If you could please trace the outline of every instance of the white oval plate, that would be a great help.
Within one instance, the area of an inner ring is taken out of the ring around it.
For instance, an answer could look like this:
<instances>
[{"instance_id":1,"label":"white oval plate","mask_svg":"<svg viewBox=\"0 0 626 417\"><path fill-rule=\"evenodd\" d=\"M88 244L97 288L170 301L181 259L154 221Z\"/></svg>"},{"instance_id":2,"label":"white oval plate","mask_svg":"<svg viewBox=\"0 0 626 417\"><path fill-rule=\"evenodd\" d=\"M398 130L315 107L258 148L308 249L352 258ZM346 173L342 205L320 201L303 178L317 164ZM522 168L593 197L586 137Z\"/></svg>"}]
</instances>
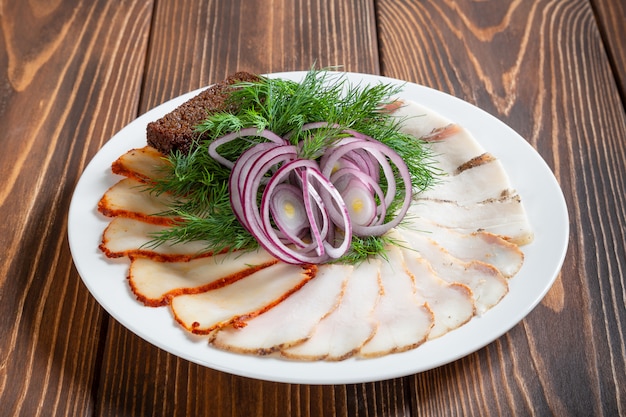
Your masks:
<instances>
[{"instance_id":1,"label":"white oval plate","mask_svg":"<svg viewBox=\"0 0 626 417\"><path fill-rule=\"evenodd\" d=\"M474 352L498 338L522 320L542 299L558 275L566 253L569 232L568 213L562 192L552 172L537 152L521 137L502 122L475 106L446 94L423 86L378 76L347 73L348 83L391 83L403 86L400 97L415 101L468 129L482 146L501 160L512 183L521 196L535 234L534 242L524 247L525 262L521 270L510 282L510 291L501 302L481 317L476 317L460 328L410 351L373 359L350 359L339 362L297 362L274 358L249 356L225 352L209 346L205 338L191 335L175 323L168 307L150 308L136 301L127 284L128 260L108 260L98 249L102 232L110 221L96 211L97 203L105 191L120 179L109 170L111 163L131 148L142 147L146 145L145 130L148 122L156 120L197 94L200 90L193 91L165 103L144 114L125 127L103 146L86 168L75 189L69 212L68 233L71 252L78 272L91 293L107 312L131 331L151 343L177 356L210 368L247 377L278 382L316 384L337 384L358 383L390 379L425 371L453 361ZM290 72L270 75L300 81L305 72Z\"/></svg>"}]
</instances>

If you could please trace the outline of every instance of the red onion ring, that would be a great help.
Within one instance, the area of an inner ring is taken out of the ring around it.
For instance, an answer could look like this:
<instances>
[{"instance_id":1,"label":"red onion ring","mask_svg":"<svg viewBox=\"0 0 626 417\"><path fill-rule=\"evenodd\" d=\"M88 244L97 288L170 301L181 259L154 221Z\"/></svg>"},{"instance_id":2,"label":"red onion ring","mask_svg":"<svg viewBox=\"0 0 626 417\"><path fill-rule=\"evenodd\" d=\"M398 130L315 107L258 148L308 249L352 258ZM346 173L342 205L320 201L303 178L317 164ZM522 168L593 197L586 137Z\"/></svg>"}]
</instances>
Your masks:
<instances>
[{"instance_id":1,"label":"red onion ring","mask_svg":"<svg viewBox=\"0 0 626 417\"><path fill-rule=\"evenodd\" d=\"M287 263L320 263L343 256L350 247L353 234L361 236L375 236L382 235L401 221L410 206L412 191L410 173L402 158L389 147L363 134L349 130L341 131L352 136L338 139L327 148L320 161L298 158L298 146L289 144L291 133L284 139L270 131L247 128L218 138L209 145L209 153L215 160L232 169L228 183L232 210L236 217L269 253ZM270 141L257 144L245 151L233 162L220 155L216 150L221 145L246 136L262 137ZM395 217L386 223L387 209L396 197L396 178L393 165L403 182L405 192L400 210ZM353 222L344 197L355 193L369 207L362 218ZM324 128L330 125L325 122L304 124L302 130ZM386 193L379 185L381 170L387 185ZM285 211L286 207L296 210L291 218Z\"/></svg>"}]
</instances>

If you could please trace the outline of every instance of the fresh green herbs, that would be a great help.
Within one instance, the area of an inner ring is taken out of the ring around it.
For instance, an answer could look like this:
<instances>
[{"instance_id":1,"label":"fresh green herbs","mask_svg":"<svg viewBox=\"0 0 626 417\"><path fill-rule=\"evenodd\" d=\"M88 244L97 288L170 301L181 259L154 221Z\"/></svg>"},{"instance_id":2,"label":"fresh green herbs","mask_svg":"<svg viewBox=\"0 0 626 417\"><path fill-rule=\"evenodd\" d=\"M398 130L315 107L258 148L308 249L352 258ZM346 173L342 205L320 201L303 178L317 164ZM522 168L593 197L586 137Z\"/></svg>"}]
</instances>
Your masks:
<instances>
[{"instance_id":1,"label":"fresh green herbs","mask_svg":"<svg viewBox=\"0 0 626 417\"><path fill-rule=\"evenodd\" d=\"M224 250L255 249L259 243L238 220L231 206L231 195L228 185L231 169L212 158L207 150L211 142L227 134L247 128L256 128L258 132L270 131L287 140L298 149L298 159L318 160L328 148L354 131L377 140L394 150L405 162L410 174L413 191L418 192L427 188L432 184L434 177L427 148L416 138L401 132L399 119L390 115L385 106L392 103L394 95L400 92L401 87L380 83L375 85L355 86L348 83L345 75L333 72L310 70L301 82L263 77L257 82L244 82L234 85L229 95L227 108L237 108L235 112L211 114L197 126L197 140L188 154L177 152L169 155L170 169L150 187L153 193L171 193L177 201L166 214L174 216L179 219L172 227L154 236L154 245L166 242L175 243L199 240L206 242L207 250L218 252ZM356 263L374 255L383 253L390 240L383 236L353 237L351 247L339 262ZM218 147L219 155L233 162L248 149L267 140L260 135L229 141ZM319 127L312 129L305 128L311 123L320 123ZM405 190L398 186L395 194L402 196ZM394 211L397 198L388 209L389 214ZM386 191L387 183L380 186Z\"/></svg>"}]
</instances>

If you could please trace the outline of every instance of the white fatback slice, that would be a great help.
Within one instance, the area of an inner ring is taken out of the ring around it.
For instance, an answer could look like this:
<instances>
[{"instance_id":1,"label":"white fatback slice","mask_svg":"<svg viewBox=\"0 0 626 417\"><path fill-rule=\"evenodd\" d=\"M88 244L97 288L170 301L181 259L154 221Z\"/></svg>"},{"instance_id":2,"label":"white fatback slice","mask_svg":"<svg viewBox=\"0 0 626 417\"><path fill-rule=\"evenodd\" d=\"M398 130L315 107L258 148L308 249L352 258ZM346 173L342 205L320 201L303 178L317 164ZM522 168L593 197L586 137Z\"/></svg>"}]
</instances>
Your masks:
<instances>
[{"instance_id":1,"label":"white fatback slice","mask_svg":"<svg viewBox=\"0 0 626 417\"><path fill-rule=\"evenodd\" d=\"M195 241L175 244L163 243L159 245L153 245L155 235L167 229L167 226L158 225L126 217L114 217L105 230L100 248L108 257L135 256L142 256L167 260L184 260L207 255L205 242Z\"/></svg>"},{"instance_id":2,"label":"white fatback slice","mask_svg":"<svg viewBox=\"0 0 626 417\"><path fill-rule=\"evenodd\" d=\"M425 304L425 299L417 296L411 278L405 269L401 251L396 247L388 247L387 252L387 260L381 262L380 277L383 292L373 313L373 318L379 323L375 334L360 350L359 355L363 357L377 357L396 352L400 352L415 348L427 340L435 319L432 312Z\"/></svg>"},{"instance_id":3,"label":"white fatback slice","mask_svg":"<svg viewBox=\"0 0 626 417\"><path fill-rule=\"evenodd\" d=\"M410 249L405 249L405 258L411 259L410 253L417 255L428 261L433 271L443 280L450 283L459 283L469 287L472 293L477 314L482 314L501 300L508 291L508 282L496 268L486 263L477 261L467 262L454 257L438 244L421 233L401 230L400 233Z\"/></svg>"},{"instance_id":4,"label":"white fatback slice","mask_svg":"<svg viewBox=\"0 0 626 417\"><path fill-rule=\"evenodd\" d=\"M440 278L430 266L426 260L414 252L401 250L396 247L389 251L388 257L405 270L396 271L394 278L398 277L401 273L408 274L413 280L414 290L418 303L425 303L432 312L434 321L431 331L428 335L429 339L437 338L458 327L468 322L474 315L475 310L472 292L467 286L459 283L449 283Z\"/></svg>"},{"instance_id":5,"label":"white fatback slice","mask_svg":"<svg viewBox=\"0 0 626 417\"><path fill-rule=\"evenodd\" d=\"M133 149L118 158L112 165L112 171L117 174L142 180L153 180L162 177L166 171L164 170L171 164L164 155L154 148L148 146L141 148Z\"/></svg>"},{"instance_id":6,"label":"white fatback slice","mask_svg":"<svg viewBox=\"0 0 626 417\"><path fill-rule=\"evenodd\" d=\"M144 220L158 224L166 224L172 221L170 218L160 215L168 210L172 203L171 198L165 194L158 195L146 191L146 184L133 178L124 178L107 190L99 202L98 207L99 211L105 215L110 217L119 216L130 217Z\"/></svg>"},{"instance_id":7,"label":"white fatback slice","mask_svg":"<svg viewBox=\"0 0 626 417\"><path fill-rule=\"evenodd\" d=\"M510 189L510 182L499 160L490 160L490 161L464 170L457 174L453 173L439 177L436 184L431 188L419 194L419 200L426 199L444 201L452 201L459 205L465 206L470 204L483 202L492 199L500 198L504 194L509 194L513 192Z\"/></svg>"},{"instance_id":8,"label":"white fatback slice","mask_svg":"<svg viewBox=\"0 0 626 417\"><path fill-rule=\"evenodd\" d=\"M455 172L462 166L474 159L478 158L485 153L485 150L467 130L457 125L454 125L454 132L444 138L435 140L428 142L435 160L437 161L436 166L446 173L450 174Z\"/></svg>"},{"instance_id":9,"label":"white fatback slice","mask_svg":"<svg viewBox=\"0 0 626 417\"><path fill-rule=\"evenodd\" d=\"M464 261L481 261L492 265L500 271L504 277L509 278L515 275L521 269L524 259L524 254L516 244L509 242L498 236L484 231L471 233L461 232L432 222L424 219L412 218L409 226L412 230L402 228L401 232L406 237L412 236L419 239L428 238L436 242L454 257Z\"/></svg>"},{"instance_id":10,"label":"white fatback slice","mask_svg":"<svg viewBox=\"0 0 626 417\"><path fill-rule=\"evenodd\" d=\"M264 250L259 250L252 252L236 252L211 256L180 262L165 262L142 257L132 259L129 271L129 282L131 289L138 299L148 305L155 306L167 304L170 298L183 294L198 293L229 284L245 277L261 269L275 264L277 260Z\"/></svg>"},{"instance_id":11,"label":"white fatback slice","mask_svg":"<svg viewBox=\"0 0 626 417\"><path fill-rule=\"evenodd\" d=\"M356 354L366 342L374 336L378 325L372 318L372 313L379 299L381 290L379 278L380 270L380 260L371 260L356 266L353 273L348 279L343 296L339 305L318 324L308 340L291 348L284 349L280 352L286 357L299 360L321 360L336 361L348 358Z\"/></svg>"},{"instance_id":12,"label":"white fatback slice","mask_svg":"<svg viewBox=\"0 0 626 417\"><path fill-rule=\"evenodd\" d=\"M520 197L510 189L510 185L501 186L510 182L503 168L497 175L497 186L488 189L490 196L486 200L478 184L468 185L467 189L462 185L469 182L461 179L463 184L455 185L447 193L445 183L451 179L443 176L441 195L436 186L426 193L431 199L419 200L412 205L410 212L414 215L429 219L439 224L465 231L485 230L501 236L514 243L520 245L529 243L534 238ZM454 175L458 169L484 154L485 150L467 130L456 125L449 135L442 135L442 139L434 139L428 143L432 152L435 166L449 176ZM449 121L431 110L411 101L408 101L393 114L405 120L402 129L406 132L421 137L427 136L434 130L441 129L448 125ZM471 204L465 202L470 199Z\"/></svg>"},{"instance_id":13,"label":"white fatback slice","mask_svg":"<svg viewBox=\"0 0 626 417\"><path fill-rule=\"evenodd\" d=\"M528 244L534 237L526 213L519 196L514 195L506 198L463 206L457 204L453 202L428 200L419 200L413 203L409 209L408 216L428 219L436 224L450 228L463 233L471 233L479 231L487 231L518 245Z\"/></svg>"},{"instance_id":14,"label":"white fatback slice","mask_svg":"<svg viewBox=\"0 0 626 417\"><path fill-rule=\"evenodd\" d=\"M353 272L353 265L319 265L317 275L300 289L275 307L262 314L244 322L245 326L239 328L231 326L225 327L213 333L211 337L211 343L218 348L240 353L270 354L276 351L302 343L310 337L318 323L338 306L342 297L345 284Z\"/></svg>"},{"instance_id":15,"label":"white fatback slice","mask_svg":"<svg viewBox=\"0 0 626 417\"><path fill-rule=\"evenodd\" d=\"M451 173L464 163L483 154L485 150L468 131L458 125L454 125L449 134L444 135L445 139L437 139L427 142L437 163L435 165L445 173ZM426 137L436 130L441 130L451 125L451 121L438 114L434 111L412 101L405 101L404 105L392 114L402 119L401 130L414 136L420 138Z\"/></svg>"},{"instance_id":16,"label":"white fatback slice","mask_svg":"<svg viewBox=\"0 0 626 417\"><path fill-rule=\"evenodd\" d=\"M397 110L393 111L392 115L400 119L401 125L401 130L418 138L428 135L436 129L440 129L451 124L450 120L430 109L410 100L403 100L402 104Z\"/></svg>"},{"instance_id":17,"label":"white fatback slice","mask_svg":"<svg viewBox=\"0 0 626 417\"><path fill-rule=\"evenodd\" d=\"M208 334L215 329L244 320L262 313L275 306L306 283L314 274L314 270L301 266L282 263L277 263L252 274L235 282L217 289L197 294L182 295L172 298L170 305L175 318L185 329L198 334Z\"/></svg>"}]
</instances>

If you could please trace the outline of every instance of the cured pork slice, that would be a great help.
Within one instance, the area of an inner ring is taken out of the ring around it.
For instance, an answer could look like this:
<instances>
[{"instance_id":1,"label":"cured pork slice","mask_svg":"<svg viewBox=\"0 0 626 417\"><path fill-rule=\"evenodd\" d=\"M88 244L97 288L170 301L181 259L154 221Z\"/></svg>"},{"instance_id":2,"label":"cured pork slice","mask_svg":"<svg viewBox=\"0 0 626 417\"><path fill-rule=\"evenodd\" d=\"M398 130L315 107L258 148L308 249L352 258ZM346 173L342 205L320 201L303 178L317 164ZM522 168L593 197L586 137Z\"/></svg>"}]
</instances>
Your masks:
<instances>
[{"instance_id":1,"label":"cured pork slice","mask_svg":"<svg viewBox=\"0 0 626 417\"><path fill-rule=\"evenodd\" d=\"M475 314L475 302L473 293L467 285L456 282L447 282L439 277L426 259L410 251L404 251L404 263L407 270L414 279L418 299L423 300L432 311L434 316L434 325L429 335L429 339L437 338L452 330L457 328L468 322Z\"/></svg>"},{"instance_id":2,"label":"cured pork slice","mask_svg":"<svg viewBox=\"0 0 626 417\"><path fill-rule=\"evenodd\" d=\"M308 361L319 360L336 361L343 360L355 355L367 341L371 339L376 332L378 326L372 315L381 294L380 277L380 260L372 259L354 267L354 271L348 278L343 296L339 305L334 310L318 323L310 337L302 343L286 349L281 350L282 355L288 358Z\"/></svg>"},{"instance_id":3,"label":"cured pork slice","mask_svg":"<svg viewBox=\"0 0 626 417\"><path fill-rule=\"evenodd\" d=\"M196 294L186 294L177 296L172 299L170 305L175 319L188 331L198 334L207 334L216 329L232 324L236 326L248 319L256 316L274 307L300 288L315 275L316 267L309 265L303 266L281 263L277 263L234 282L216 289Z\"/></svg>"},{"instance_id":4,"label":"cured pork slice","mask_svg":"<svg viewBox=\"0 0 626 417\"><path fill-rule=\"evenodd\" d=\"M211 254L206 252L206 246L204 242L196 241L175 244L163 243L155 246L153 240L156 234L167 229L167 226L153 224L126 217L114 217L104 231L100 248L108 258L116 258L125 256L130 257L142 256L165 261L182 261Z\"/></svg>"},{"instance_id":5,"label":"cured pork slice","mask_svg":"<svg viewBox=\"0 0 626 417\"><path fill-rule=\"evenodd\" d=\"M425 267L417 262L417 257L428 262L435 274L446 282L463 284L471 290L477 314L482 314L501 300L508 291L508 282L496 268L486 263L477 261L466 262L453 256L443 247L422 233L401 230L400 234L406 243L405 248L405 257L409 262L409 270Z\"/></svg>"},{"instance_id":6,"label":"cured pork slice","mask_svg":"<svg viewBox=\"0 0 626 417\"><path fill-rule=\"evenodd\" d=\"M213 333L211 337L211 343L219 348L240 353L249 353L265 355L302 343L309 338L320 321L334 310L340 303L348 277L352 275L354 267L349 265L318 265L318 271L315 277L300 289L275 307L249 320L242 322L242 327L227 326Z\"/></svg>"},{"instance_id":7,"label":"cured pork slice","mask_svg":"<svg viewBox=\"0 0 626 417\"><path fill-rule=\"evenodd\" d=\"M429 220L417 218L411 218L406 227L399 229L405 238L415 238L422 242L427 238L435 242L453 256L461 260L470 262L475 260L487 263L497 268L504 277L509 278L517 274L523 265L524 253L517 245L491 233L482 231L478 232L466 233L436 224Z\"/></svg>"},{"instance_id":8,"label":"cured pork slice","mask_svg":"<svg viewBox=\"0 0 626 417\"><path fill-rule=\"evenodd\" d=\"M475 313L475 307L472 290L466 285L456 282L448 282L437 275L428 262L418 252L408 249L401 235L395 230L391 232L393 238L402 243L389 248L387 254L389 261L387 268L382 270L383 276L390 275L384 282L391 281L395 286L402 276L408 276L416 299L419 304L425 304L432 311L434 323L428 335L429 339L438 337L453 329L457 328L471 319Z\"/></svg>"},{"instance_id":9,"label":"cured pork slice","mask_svg":"<svg viewBox=\"0 0 626 417\"><path fill-rule=\"evenodd\" d=\"M401 129L404 132L427 141L432 151L433 157L437 162L436 167L444 173L453 173L466 162L476 158L485 153L484 149L467 130L429 109L412 101L405 101L403 106L393 113L403 121Z\"/></svg>"},{"instance_id":10,"label":"cured pork slice","mask_svg":"<svg viewBox=\"0 0 626 417\"><path fill-rule=\"evenodd\" d=\"M450 124L448 120L416 103L408 101L393 114L405 120L402 130L427 141L433 154L434 166L441 170L443 174L439 183L419 195L419 199L410 206L409 215L426 218L440 225L466 232L485 230L491 232L519 245L531 243L533 236L526 212L519 196L512 188L508 177L500 162L492 155L486 153L484 149L467 130L459 126Z\"/></svg>"},{"instance_id":11,"label":"cured pork slice","mask_svg":"<svg viewBox=\"0 0 626 417\"><path fill-rule=\"evenodd\" d=\"M412 216L427 219L438 225L450 228L463 233L471 233L479 231L486 231L497 235L517 245L522 245L532 242L533 234L524 208L518 195L507 196L501 198L468 205L460 205L455 202L447 201L419 200L410 207L407 216Z\"/></svg>"},{"instance_id":12,"label":"cured pork slice","mask_svg":"<svg viewBox=\"0 0 626 417\"><path fill-rule=\"evenodd\" d=\"M392 115L398 118L401 123L401 130L418 138L422 138L431 136L433 132L440 132L445 128L452 124L450 120L428 108L416 102L409 100L400 100L401 104L396 110L392 112ZM448 131L450 134L452 131Z\"/></svg>"},{"instance_id":13,"label":"cured pork slice","mask_svg":"<svg viewBox=\"0 0 626 417\"><path fill-rule=\"evenodd\" d=\"M377 357L396 352L400 352L415 348L427 340L432 327L437 320L432 311L426 304L426 300L431 295L424 292L416 293L412 279L405 269L401 251L396 247L388 247L387 252L387 260L381 262L380 275L382 294L373 312L373 317L378 324L376 334L359 350L359 355L363 357Z\"/></svg>"},{"instance_id":14,"label":"cured pork slice","mask_svg":"<svg viewBox=\"0 0 626 417\"><path fill-rule=\"evenodd\" d=\"M158 306L167 304L171 298L184 294L191 294L204 292L231 284L256 272L277 263L277 260L264 250L260 250L252 252L235 252L200 258L182 262L164 262L144 257L132 258L128 276L130 286L137 299L150 306Z\"/></svg>"},{"instance_id":15,"label":"cured pork slice","mask_svg":"<svg viewBox=\"0 0 626 417\"><path fill-rule=\"evenodd\" d=\"M458 172L451 173L439 177L436 185L419 194L419 201L424 199L448 202L454 202L459 205L463 206L499 198L504 194L512 194L510 182L499 160L491 157L487 154L483 154L480 161Z\"/></svg>"},{"instance_id":16,"label":"cured pork slice","mask_svg":"<svg viewBox=\"0 0 626 417\"><path fill-rule=\"evenodd\" d=\"M166 194L162 194L158 195L145 191L146 185L142 182L133 178L124 178L108 189L98 203L98 210L107 217L128 217L156 224L170 225L174 219L159 214L168 211L173 201Z\"/></svg>"},{"instance_id":17,"label":"cured pork slice","mask_svg":"<svg viewBox=\"0 0 626 417\"><path fill-rule=\"evenodd\" d=\"M487 230L504 237L517 244L525 244L532 241L532 234L528 219L520 198L511 187L506 172L494 156L486 153L484 149L466 129L449 123L445 118L414 102L408 101L393 114L404 119L403 131L427 140L433 154L434 165L444 173L439 184L422 194L420 199L413 204L410 210L412 214L429 219L439 224L465 231Z\"/></svg>"},{"instance_id":18,"label":"cured pork slice","mask_svg":"<svg viewBox=\"0 0 626 417\"><path fill-rule=\"evenodd\" d=\"M167 168L171 165L164 155L154 148L149 146L131 150L118 158L112 165L112 169L113 173L136 179L142 181L151 181L163 176Z\"/></svg>"},{"instance_id":19,"label":"cured pork slice","mask_svg":"<svg viewBox=\"0 0 626 417\"><path fill-rule=\"evenodd\" d=\"M457 125L452 124L436 130L426 137L434 158L437 162L437 166L445 174L453 174L458 173L467 168L472 161L479 161L485 154L485 150L468 131Z\"/></svg>"}]
</instances>

